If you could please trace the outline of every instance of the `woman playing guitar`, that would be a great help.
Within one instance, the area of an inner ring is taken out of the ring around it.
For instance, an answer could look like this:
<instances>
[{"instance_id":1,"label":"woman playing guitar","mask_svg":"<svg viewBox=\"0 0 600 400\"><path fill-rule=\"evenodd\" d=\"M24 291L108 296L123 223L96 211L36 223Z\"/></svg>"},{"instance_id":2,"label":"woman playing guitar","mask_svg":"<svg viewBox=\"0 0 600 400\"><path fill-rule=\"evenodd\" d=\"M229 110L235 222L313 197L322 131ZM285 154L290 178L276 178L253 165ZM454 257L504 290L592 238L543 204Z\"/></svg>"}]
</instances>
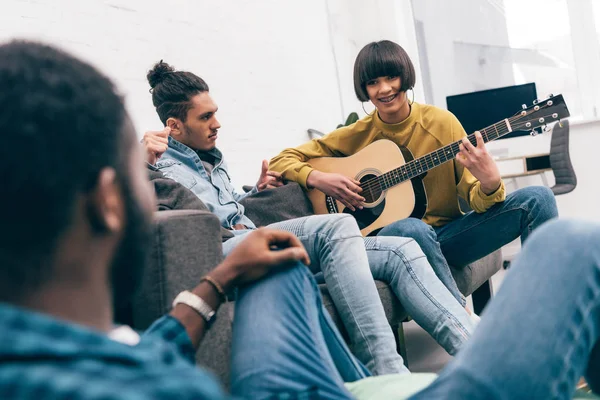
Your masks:
<instances>
[{"instance_id":1,"label":"woman playing guitar","mask_svg":"<svg viewBox=\"0 0 600 400\"><path fill-rule=\"evenodd\" d=\"M423 203L424 215L393 221L378 231L376 235L412 237L418 242L438 276L458 300L465 306L465 299L458 289L448 266L461 267L483 257L519 237L524 241L533 229L558 215L555 198L547 187L528 187L507 195L496 164L488 152L480 133L475 133L476 143L470 143L461 124L453 114L443 109L409 100L407 94L415 85L415 69L408 55L402 47L393 42L385 40L368 44L359 53L354 64L354 86L357 97L362 102L371 101L376 109L370 114L350 126L340 128L321 138L313 140L298 147L286 149L270 161L270 169L282 173L284 179L297 182L307 189L316 189L338 201L351 211L359 211L369 200L360 181L342 174L319 171L309 164L309 160L321 157L349 157L376 141L387 139L408 150L417 158L457 141L462 140L454 159L430 170L422 179L428 202ZM473 210L465 214L460 209L458 197L462 197Z\"/></svg>"}]
</instances>

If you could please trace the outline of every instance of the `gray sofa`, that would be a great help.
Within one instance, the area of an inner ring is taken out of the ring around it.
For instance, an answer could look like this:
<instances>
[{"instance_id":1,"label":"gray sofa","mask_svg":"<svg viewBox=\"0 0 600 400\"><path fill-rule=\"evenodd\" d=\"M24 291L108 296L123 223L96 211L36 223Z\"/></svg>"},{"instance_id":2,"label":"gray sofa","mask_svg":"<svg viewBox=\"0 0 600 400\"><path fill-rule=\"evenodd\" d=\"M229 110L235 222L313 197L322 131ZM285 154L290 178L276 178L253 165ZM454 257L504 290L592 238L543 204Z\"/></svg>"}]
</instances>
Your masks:
<instances>
[{"instance_id":1,"label":"gray sofa","mask_svg":"<svg viewBox=\"0 0 600 400\"><path fill-rule=\"evenodd\" d=\"M137 329L145 329L157 318L169 311L170 305L176 294L197 284L202 276L208 272L222 260L222 246L218 219L210 212L193 210L156 212L156 226L150 262L139 291L134 300L132 312L132 324ZM231 333L233 314L233 304L229 303L222 306L217 315L217 320L203 341L197 355L198 362L213 371L227 387L229 382L229 364ZM459 269L453 268L453 273L461 290L465 295L469 295L486 282L502 265L501 253L497 251L483 259ZM402 322L409 316L386 284L377 281L377 286L387 317L397 336L399 350L404 357ZM343 334L345 334L325 285L321 285L325 305ZM474 296L477 309L481 309L489 297L491 288L484 285L483 289L479 289Z\"/></svg>"}]
</instances>

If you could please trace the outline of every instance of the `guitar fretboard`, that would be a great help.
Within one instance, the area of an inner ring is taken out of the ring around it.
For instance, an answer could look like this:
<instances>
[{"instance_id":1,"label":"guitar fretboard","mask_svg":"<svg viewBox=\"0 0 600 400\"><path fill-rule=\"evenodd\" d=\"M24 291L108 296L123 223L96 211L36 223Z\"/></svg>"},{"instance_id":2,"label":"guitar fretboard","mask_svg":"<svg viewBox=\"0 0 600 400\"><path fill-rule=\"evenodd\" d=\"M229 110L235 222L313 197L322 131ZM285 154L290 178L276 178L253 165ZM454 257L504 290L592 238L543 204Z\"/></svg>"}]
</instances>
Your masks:
<instances>
[{"instance_id":1,"label":"guitar fretboard","mask_svg":"<svg viewBox=\"0 0 600 400\"><path fill-rule=\"evenodd\" d=\"M368 182L367 186L373 187L379 185L382 191L421 175L434 168L455 158L460 151L459 146L462 141L458 141L452 143L392 170L381 175L376 178L373 178L373 182ZM492 141L511 132L511 127L507 119L506 119L480 130L479 130L485 143ZM476 146L476 138L474 133L466 137L472 144Z\"/></svg>"}]
</instances>

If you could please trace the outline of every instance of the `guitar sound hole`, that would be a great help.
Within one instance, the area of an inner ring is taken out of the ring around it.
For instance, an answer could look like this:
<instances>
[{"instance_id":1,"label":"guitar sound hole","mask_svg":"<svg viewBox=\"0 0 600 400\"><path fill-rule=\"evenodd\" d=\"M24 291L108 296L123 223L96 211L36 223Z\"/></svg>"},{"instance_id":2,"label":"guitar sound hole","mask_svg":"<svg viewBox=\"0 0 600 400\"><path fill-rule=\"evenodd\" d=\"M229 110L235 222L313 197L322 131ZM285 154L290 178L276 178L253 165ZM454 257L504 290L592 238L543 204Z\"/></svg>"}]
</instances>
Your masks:
<instances>
[{"instance_id":1,"label":"guitar sound hole","mask_svg":"<svg viewBox=\"0 0 600 400\"><path fill-rule=\"evenodd\" d=\"M363 191L359 193L365 198L366 205L374 203L379 200L382 195L382 189L380 185L376 179L377 175L369 174L364 176L360 180ZM366 183L370 180L371 182Z\"/></svg>"}]
</instances>

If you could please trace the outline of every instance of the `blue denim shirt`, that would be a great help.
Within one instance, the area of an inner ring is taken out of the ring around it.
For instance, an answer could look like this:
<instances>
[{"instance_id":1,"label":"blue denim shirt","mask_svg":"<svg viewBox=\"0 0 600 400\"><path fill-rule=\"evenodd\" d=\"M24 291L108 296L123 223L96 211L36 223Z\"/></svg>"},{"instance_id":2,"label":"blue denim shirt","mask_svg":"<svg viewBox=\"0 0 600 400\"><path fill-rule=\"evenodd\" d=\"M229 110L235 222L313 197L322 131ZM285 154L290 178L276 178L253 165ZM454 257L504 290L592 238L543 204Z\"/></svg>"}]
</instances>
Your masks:
<instances>
[{"instance_id":1,"label":"blue denim shirt","mask_svg":"<svg viewBox=\"0 0 600 400\"><path fill-rule=\"evenodd\" d=\"M256 228L255 224L244 214L245 209L239 202L247 196L257 192L256 185L250 192L243 194L237 193L232 184L222 153L216 148L207 153L215 157L215 164L211 174L207 172L198 154L189 147L169 137L168 149L155 166L168 178L173 179L189 189L201 199L209 209L213 213L219 218L223 227L230 230L235 224L242 224L252 229ZM234 231L234 233L241 233L245 231Z\"/></svg>"}]
</instances>

